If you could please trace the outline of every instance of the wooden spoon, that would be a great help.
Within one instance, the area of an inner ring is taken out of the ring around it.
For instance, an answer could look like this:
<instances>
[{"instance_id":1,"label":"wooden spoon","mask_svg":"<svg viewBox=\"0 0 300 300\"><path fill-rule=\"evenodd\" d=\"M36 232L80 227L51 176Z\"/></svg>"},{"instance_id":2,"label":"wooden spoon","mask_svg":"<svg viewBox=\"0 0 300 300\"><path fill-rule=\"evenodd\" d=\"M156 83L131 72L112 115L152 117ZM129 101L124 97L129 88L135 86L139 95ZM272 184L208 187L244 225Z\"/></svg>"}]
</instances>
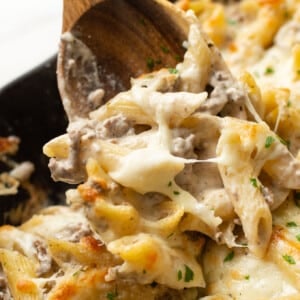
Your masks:
<instances>
[{"instance_id":1,"label":"wooden spoon","mask_svg":"<svg viewBox=\"0 0 300 300\"><path fill-rule=\"evenodd\" d=\"M109 99L116 94L130 88L130 78L164 67L174 67L183 57L185 50L182 45L187 36L188 26L182 12L166 0L84 0L80 1L64 0L63 32L68 32L72 34L63 34L60 45L58 60L58 83L60 92L69 120L79 117L85 117L89 112ZM105 92L103 100L95 101L97 93L101 97L101 89ZM94 90L94 97L90 96Z\"/></svg>"}]
</instances>

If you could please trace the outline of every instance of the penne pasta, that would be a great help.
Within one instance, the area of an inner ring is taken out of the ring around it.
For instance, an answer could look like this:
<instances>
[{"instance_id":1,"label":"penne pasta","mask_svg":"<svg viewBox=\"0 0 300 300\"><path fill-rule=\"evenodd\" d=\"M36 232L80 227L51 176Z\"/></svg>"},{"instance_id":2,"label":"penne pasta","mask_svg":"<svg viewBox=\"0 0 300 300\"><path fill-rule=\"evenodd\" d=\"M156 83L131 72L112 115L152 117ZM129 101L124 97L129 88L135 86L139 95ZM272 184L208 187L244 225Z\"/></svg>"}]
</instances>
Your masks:
<instances>
[{"instance_id":1,"label":"penne pasta","mask_svg":"<svg viewBox=\"0 0 300 300\"><path fill-rule=\"evenodd\" d=\"M117 95L84 117L70 120L66 133L48 142L42 150L50 159L49 165L52 177L56 180L74 184L66 193L66 207L56 206L45 209L17 228L9 225L0 228L0 259L4 285L0 292L7 298L57 300L61 299L156 300L165 299L202 300L273 300L298 299L300 291L300 220L299 216L300 164L299 58L300 8L298 0L246 0L224 3L208 0L183 0L174 4L186 11L185 16L190 28L187 40L182 45L187 49L183 60L174 67L164 66L160 70L131 79L131 88ZM169 50L161 44L162 53L167 54ZM11 181L12 193L17 187Z\"/></svg>"}]
</instances>

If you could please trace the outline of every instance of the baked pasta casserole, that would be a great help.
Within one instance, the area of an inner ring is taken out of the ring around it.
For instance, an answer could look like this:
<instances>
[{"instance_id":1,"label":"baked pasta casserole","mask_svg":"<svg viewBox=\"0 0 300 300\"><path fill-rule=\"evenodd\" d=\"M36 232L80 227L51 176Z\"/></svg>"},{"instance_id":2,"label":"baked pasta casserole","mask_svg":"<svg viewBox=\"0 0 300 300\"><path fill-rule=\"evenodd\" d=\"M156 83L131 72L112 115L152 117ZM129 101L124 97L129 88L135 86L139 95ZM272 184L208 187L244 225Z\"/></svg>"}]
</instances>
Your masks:
<instances>
[{"instance_id":1,"label":"baked pasta casserole","mask_svg":"<svg viewBox=\"0 0 300 300\"><path fill-rule=\"evenodd\" d=\"M29 161L21 160L16 158L20 145L20 139L16 136L11 135L9 136L0 136L0 201L1 205L0 224L8 223L17 225L30 218L33 214L41 209L41 208L46 206L47 200L45 193L42 189L33 184L31 179L35 169L33 163Z\"/></svg>"},{"instance_id":2,"label":"baked pasta casserole","mask_svg":"<svg viewBox=\"0 0 300 300\"><path fill-rule=\"evenodd\" d=\"M88 114L86 118L72 116L66 134L53 139L44 146L44 152L50 159L49 165L53 179L78 185L66 192L67 207L57 206L49 207L18 227L7 225L0 228L0 299L99 299L120 300L141 299L266 300L300 299L300 190L299 138L300 134L300 4L299 0L247 0L223 3L206 0L180 0L175 3L189 23L189 35L183 46L187 49L183 60L174 68L167 67L132 79L130 89L117 95ZM92 92L90 99L101 96L105 91ZM67 40L70 45L78 41L68 33ZM162 45L162 52L169 51Z\"/></svg>"}]
</instances>

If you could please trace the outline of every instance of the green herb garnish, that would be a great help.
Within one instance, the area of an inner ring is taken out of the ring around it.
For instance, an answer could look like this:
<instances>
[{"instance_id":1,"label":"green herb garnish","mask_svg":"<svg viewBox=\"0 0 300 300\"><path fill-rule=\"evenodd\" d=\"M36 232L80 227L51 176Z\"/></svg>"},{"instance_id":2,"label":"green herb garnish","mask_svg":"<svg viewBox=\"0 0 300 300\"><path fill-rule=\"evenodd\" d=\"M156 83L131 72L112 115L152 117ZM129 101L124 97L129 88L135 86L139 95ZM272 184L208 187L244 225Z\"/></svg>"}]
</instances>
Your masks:
<instances>
[{"instance_id":1,"label":"green herb garnish","mask_svg":"<svg viewBox=\"0 0 300 300\"><path fill-rule=\"evenodd\" d=\"M232 251L228 253L226 257L225 257L223 261L226 262L227 262L231 261L234 257L234 251Z\"/></svg>"},{"instance_id":2,"label":"green herb garnish","mask_svg":"<svg viewBox=\"0 0 300 300\"><path fill-rule=\"evenodd\" d=\"M178 62L182 60L180 59L182 59L180 55L175 55L176 62L177 60Z\"/></svg>"},{"instance_id":3,"label":"green herb garnish","mask_svg":"<svg viewBox=\"0 0 300 300\"><path fill-rule=\"evenodd\" d=\"M289 222L287 222L286 225L288 227L297 227L297 224L295 222L291 221Z\"/></svg>"},{"instance_id":4,"label":"green herb garnish","mask_svg":"<svg viewBox=\"0 0 300 300\"><path fill-rule=\"evenodd\" d=\"M155 65L155 62L153 58L147 58L147 61L146 61L148 69L151 71L152 71Z\"/></svg>"},{"instance_id":5,"label":"green herb garnish","mask_svg":"<svg viewBox=\"0 0 300 300\"><path fill-rule=\"evenodd\" d=\"M118 297L118 293L116 292L110 292L106 294L106 299L110 300L114 300Z\"/></svg>"},{"instance_id":6,"label":"green herb garnish","mask_svg":"<svg viewBox=\"0 0 300 300\"><path fill-rule=\"evenodd\" d=\"M246 279L244 280L249 280L250 279L250 275L246 275L244 278Z\"/></svg>"},{"instance_id":7,"label":"green herb garnish","mask_svg":"<svg viewBox=\"0 0 300 300\"><path fill-rule=\"evenodd\" d=\"M179 195L181 193L178 191L173 191L174 196L175 195Z\"/></svg>"},{"instance_id":8,"label":"green herb garnish","mask_svg":"<svg viewBox=\"0 0 300 300\"><path fill-rule=\"evenodd\" d=\"M296 237L297 241L299 241L300 243L300 234L297 234Z\"/></svg>"},{"instance_id":9,"label":"green herb garnish","mask_svg":"<svg viewBox=\"0 0 300 300\"><path fill-rule=\"evenodd\" d=\"M257 179L255 178L250 178L250 183L251 183L253 187L258 188L258 186Z\"/></svg>"},{"instance_id":10,"label":"green herb garnish","mask_svg":"<svg viewBox=\"0 0 300 300\"><path fill-rule=\"evenodd\" d=\"M267 67L265 70L265 75L270 75L274 73L274 69L271 67Z\"/></svg>"},{"instance_id":11,"label":"green herb garnish","mask_svg":"<svg viewBox=\"0 0 300 300\"><path fill-rule=\"evenodd\" d=\"M178 70L175 68L168 68L169 73L172 74L178 74Z\"/></svg>"},{"instance_id":12,"label":"green herb garnish","mask_svg":"<svg viewBox=\"0 0 300 300\"><path fill-rule=\"evenodd\" d=\"M296 264L296 262L292 256L286 254L282 256L285 261L290 264Z\"/></svg>"},{"instance_id":13,"label":"green herb garnish","mask_svg":"<svg viewBox=\"0 0 300 300\"><path fill-rule=\"evenodd\" d=\"M180 269L177 273L177 278L179 282L182 278L182 272Z\"/></svg>"},{"instance_id":14,"label":"green herb garnish","mask_svg":"<svg viewBox=\"0 0 300 300\"><path fill-rule=\"evenodd\" d=\"M81 272L81 270L79 270L75 272L71 275L74 277L78 277L78 276Z\"/></svg>"},{"instance_id":15,"label":"green herb garnish","mask_svg":"<svg viewBox=\"0 0 300 300\"><path fill-rule=\"evenodd\" d=\"M186 264L185 267L185 273L184 280L185 282L189 282L193 280L194 278L194 273Z\"/></svg>"},{"instance_id":16,"label":"green herb garnish","mask_svg":"<svg viewBox=\"0 0 300 300\"><path fill-rule=\"evenodd\" d=\"M270 148L273 143L275 142L275 138L272 136L268 136L266 139L265 144L265 148Z\"/></svg>"},{"instance_id":17,"label":"green herb garnish","mask_svg":"<svg viewBox=\"0 0 300 300\"><path fill-rule=\"evenodd\" d=\"M170 53L169 47L168 49L166 46L162 45L161 48L162 51L167 54L168 53Z\"/></svg>"}]
</instances>

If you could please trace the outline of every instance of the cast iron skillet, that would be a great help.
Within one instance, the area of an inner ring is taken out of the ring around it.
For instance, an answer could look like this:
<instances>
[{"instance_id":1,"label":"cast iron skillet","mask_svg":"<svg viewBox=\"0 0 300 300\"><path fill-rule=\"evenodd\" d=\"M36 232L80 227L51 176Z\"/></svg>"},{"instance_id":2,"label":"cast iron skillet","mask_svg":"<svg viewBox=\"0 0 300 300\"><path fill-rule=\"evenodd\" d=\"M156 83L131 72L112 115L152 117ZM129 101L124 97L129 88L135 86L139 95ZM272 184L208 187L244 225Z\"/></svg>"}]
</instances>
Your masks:
<instances>
[{"instance_id":1,"label":"cast iron skillet","mask_svg":"<svg viewBox=\"0 0 300 300\"><path fill-rule=\"evenodd\" d=\"M19 151L16 157L16 161L30 161L34 163L35 167L35 171L31 178L34 185L44 189L52 204L61 203L64 198L65 184L54 182L51 178L48 166L48 159L42 152L42 146L52 138L65 132L67 125L67 119L61 103L56 80L56 56L55 56L30 72L21 77L0 90L0 136L17 135L21 140ZM0 196L0 224L3 223L4 213L15 207L25 200L27 195L21 190L18 195L10 196Z\"/></svg>"}]
</instances>

